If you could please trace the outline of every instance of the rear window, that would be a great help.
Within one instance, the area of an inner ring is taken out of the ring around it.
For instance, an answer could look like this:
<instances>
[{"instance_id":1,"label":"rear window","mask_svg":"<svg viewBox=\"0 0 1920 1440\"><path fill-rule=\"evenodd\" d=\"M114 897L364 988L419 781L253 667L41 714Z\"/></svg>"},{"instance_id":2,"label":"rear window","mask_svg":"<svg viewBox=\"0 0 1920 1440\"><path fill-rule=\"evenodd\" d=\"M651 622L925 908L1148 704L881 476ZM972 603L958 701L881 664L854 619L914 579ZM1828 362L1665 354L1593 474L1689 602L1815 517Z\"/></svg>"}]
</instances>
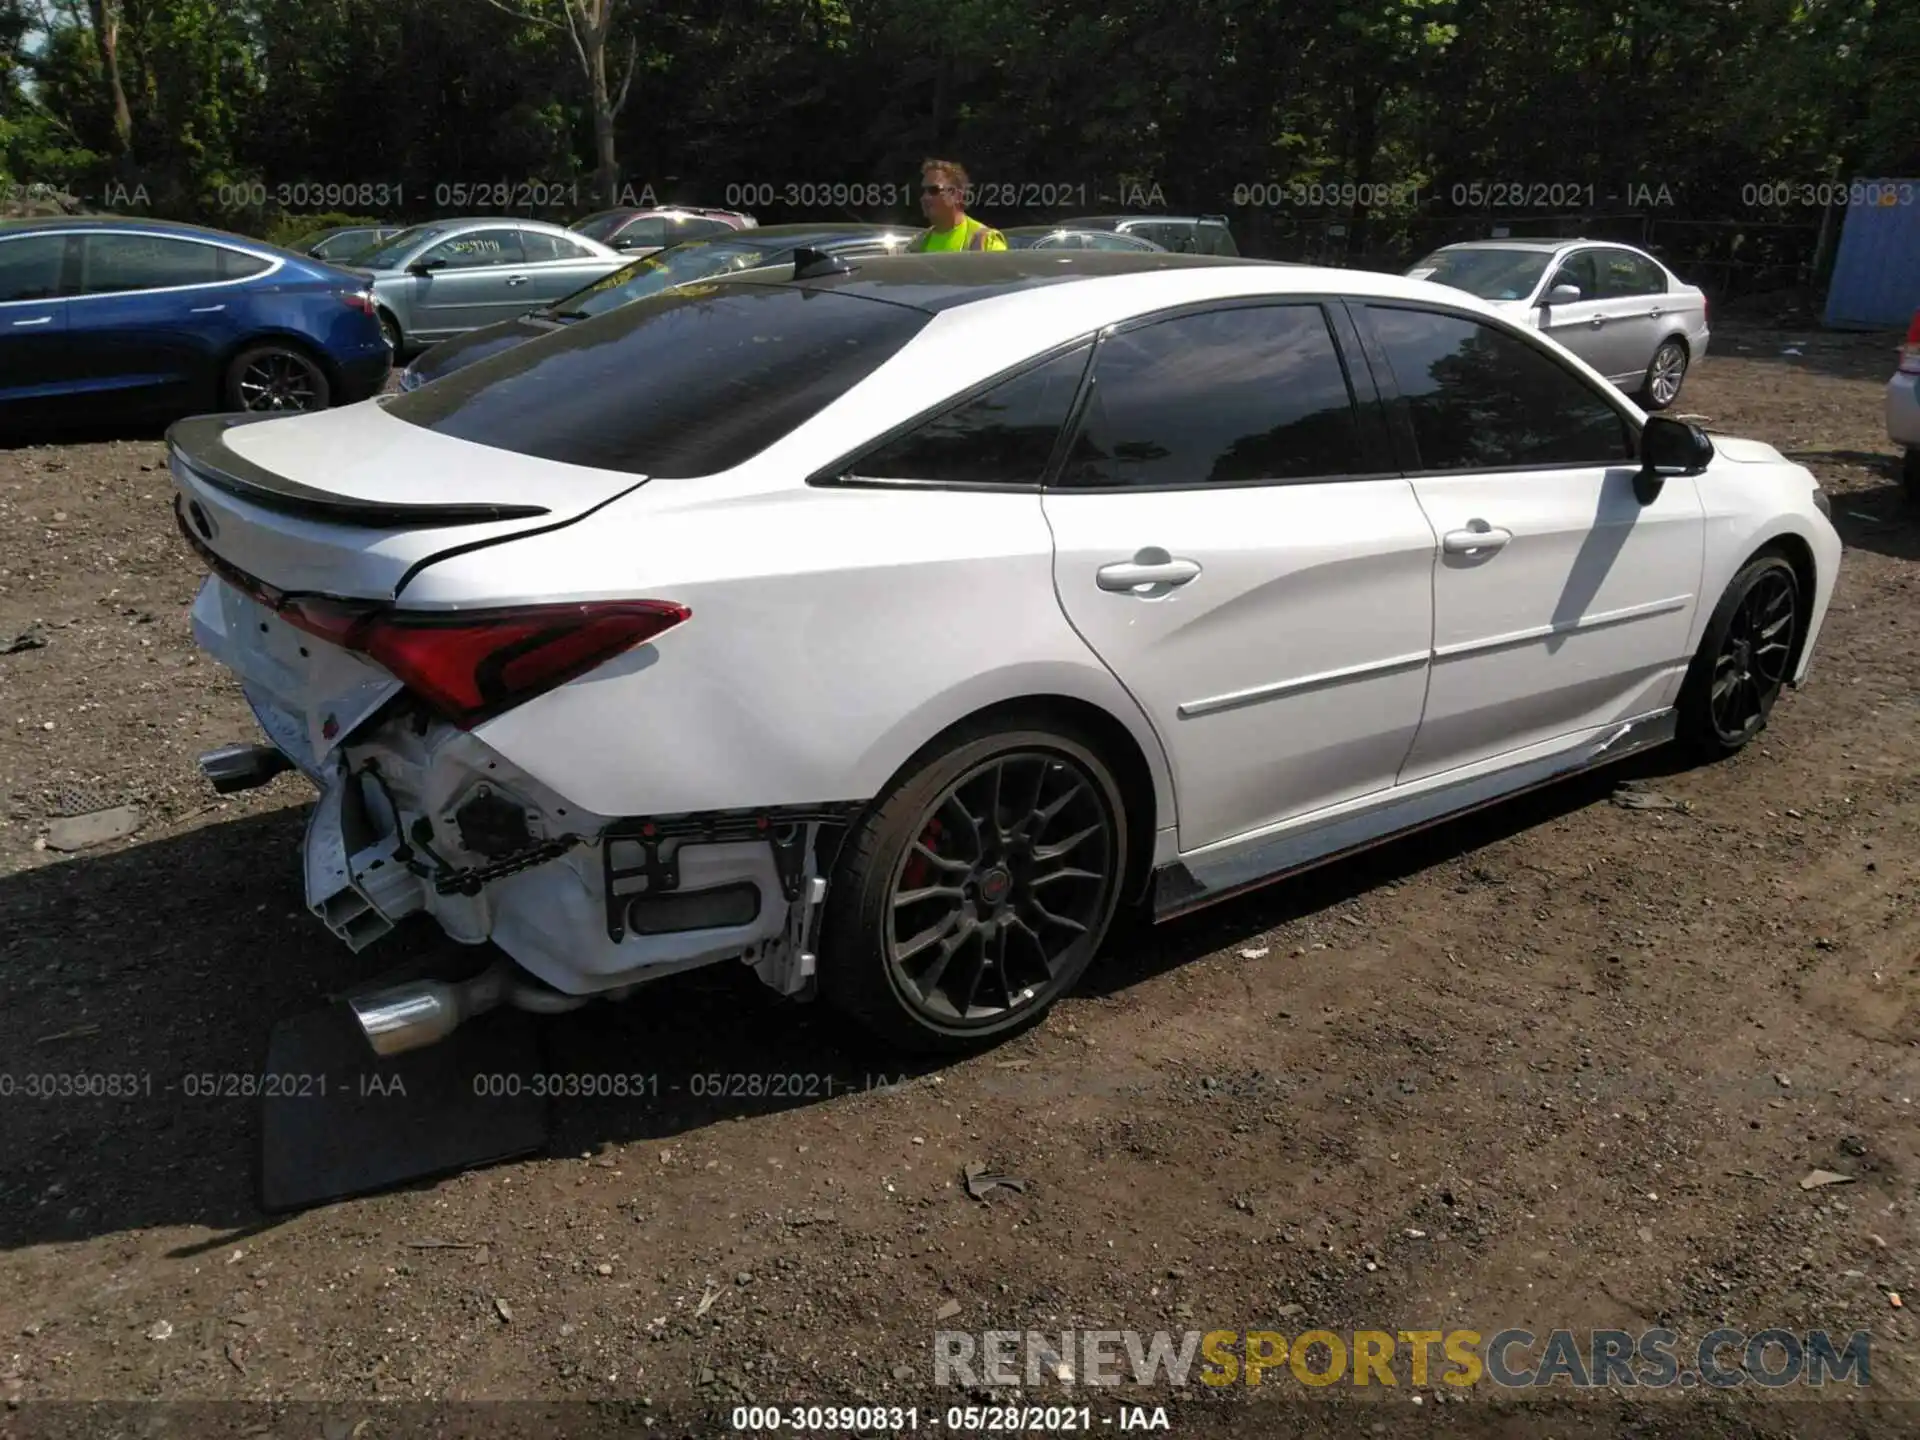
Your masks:
<instances>
[{"instance_id":1,"label":"rear window","mask_svg":"<svg viewBox=\"0 0 1920 1440\"><path fill-rule=\"evenodd\" d=\"M387 414L438 433L503 450L564 463L670 479L709 474L743 463L815 415L898 352L932 317L920 310L826 291L754 285L698 285L649 298L501 353L387 402Z\"/></svg>"}]
</instances>

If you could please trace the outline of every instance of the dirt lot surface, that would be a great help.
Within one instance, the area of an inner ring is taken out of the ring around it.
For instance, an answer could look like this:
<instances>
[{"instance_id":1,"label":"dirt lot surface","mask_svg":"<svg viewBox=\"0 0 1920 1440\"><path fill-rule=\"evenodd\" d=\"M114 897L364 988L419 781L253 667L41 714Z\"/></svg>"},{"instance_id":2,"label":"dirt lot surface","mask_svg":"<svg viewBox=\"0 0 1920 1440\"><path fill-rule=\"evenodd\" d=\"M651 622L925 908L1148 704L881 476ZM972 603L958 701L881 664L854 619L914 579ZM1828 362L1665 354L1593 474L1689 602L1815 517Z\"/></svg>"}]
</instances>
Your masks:
<instances>
[{"instance_id":1,"label":"dirt lot surface","mask_svg":"<svg viewBox=\"0 0 1920 1440\"><path fill-rule=\"evenodd\" d=\"M1548 1419L1436 1382L1372 1388L1302 1386L1282 1368L1260 1386L1042 1391L1115 1418L1118 1401L1167 1405L1173 1434L1353 1433L1676 1434L1915 1433L1920 1407L1913 1304L1920 1304L1920 1064L1920 523L1902 508L1878 408L1893 339L1750 330L1719 335L1678 408L1777 445L1821 475L1850 549L1807 689L1784 699L1763 739L1730 763L1690 770L1664 758L1521 800L1164 929L1119 936L1082 993L1030 1035L963 1063L913 1069L860 1051L814 1009L783 1006L744 972L686 976L632 1001L541 1023L546 1070L658 1076L647 1098L556 1100L545 1154L284 1217L257 1208L255 1101L189 1093L189 1078L258 1072L271 1026L399 964L443 962L454 947L414 930L352 957L304 914L296 852L310 789L294 776L223 802L194 773L197 752L254 733L237 688L192 649L185 616L199 572L171 524L161 444L145 438L0 450L0 652L0 730L0 1180L0 1433L31 1434L57 1400L339 1402L349 1421L383 1401L620 1400L621 1433L728 1434L735 1401L915 1404L926 1418L966 1393L932 1386L935 1330L1238 1330L1673 1329L1687 1348L1713 1329L1871 1332L1871 1387L1590 1396ZM44 844L61 816L136 805L138 833L68 855ZM27 1095L29 1076L134 1075L133 1096ZM247 1417L251 1434L323 1434L317 1412L259 1406L196 1413ZM1627 774L1679 806L1634 810L1609 802ZM962 1176L970 1163L1025 1181L973 1199ZM527 1433L569 1433L585 1412L550 1408ZM1851 1182L1803 1189L1815 1169Z\"/></svg>"}]
</instances>

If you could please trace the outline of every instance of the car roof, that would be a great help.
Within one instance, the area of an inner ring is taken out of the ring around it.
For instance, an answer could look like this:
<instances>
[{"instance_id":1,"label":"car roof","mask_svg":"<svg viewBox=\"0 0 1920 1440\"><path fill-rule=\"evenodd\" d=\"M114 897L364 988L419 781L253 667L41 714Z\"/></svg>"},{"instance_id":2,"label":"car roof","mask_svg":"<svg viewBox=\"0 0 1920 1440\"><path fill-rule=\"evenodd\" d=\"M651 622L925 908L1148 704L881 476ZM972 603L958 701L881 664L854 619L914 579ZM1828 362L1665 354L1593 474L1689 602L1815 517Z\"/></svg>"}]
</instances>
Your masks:
<instances>
[{"instance_id":1,"label":"car roof","mask_svg":"<svg viewBox=\"0 0 1920 1440\"><path fill-rule=\"evenodd\" d=\"M120 215L79 215L68 216L34 217L0 221L0 237L28 234L83 230L124 230L216 242L279 256L288 253L284 248L261 239L215 228L172 221Z\"/></svg>"},{"instance_id":2,"label":"car roof","mask_svg":"<svg viewBox=\"0 0 1920 1440\"><path fill-rule=\"evenodd\" d=\"M1226 217L1217 215L1202 216L1163 214L1118 214L1078 217L1060 223L1066 228L1095 228L1110 229L1124 223L1138 223L1142 222L1213 225L1223 227L1227 224Z\"/></svg>"},{"instance_id":3,"label":"car roof","mask_svg":"<svg viewBox=\"0 0 1920 1440\"><path fill-rule=\"evenodd\" d=\"M1632 249L1633 247L1616 242L1590 240L1584 237L1513 237L1502 239L1487 239L1458 242L1444 246L1433 252L1468 250L1523 250L1549 253L1580 245L1603 244Z\"/></svg>"},{"instance_id":4,"label":"car roof","mask_svg":"<svg viewBox=\"0 0 1920 1440\"><path fill-rule=\"evenodd\" d=\"M852 239L896 233L915 234L918 227L901 224L862 222L806 222L756 227L749 230L700 237L691 243L710 241L730 241L753 244L771 241L783 241L789 243L806 238L841 237Z\"/></svg>"},{"instance_id":5,"label":"car roof","mask_svg":"<svg viewBox=\"0 0 1920 1440\"><path fill-rule=\"evenodd\" d=\"M844 272L826 272L784 282L801 288L828 290L908 306L931 314L1007 294L1083 280L1134 275L1169 269L1205 269L1224 266L1276 267L1269 262L1232 257L1190 255L1167 252L1089 251L1041 251L1027 249L985 252L943 252L871 257L857 262Z\"/></svg>"},{"instance_id":6,"label":"car roof","mask_svg":"<svg viewBox=\"0 0 1920 1440\"><path fill-rule=\"evenodd\" d=\"M418 228L437 232L458 231L474 228L505 227L535 230L582 239L589 238L575 235L564 226L551 222L516 216L467 216L426 222Z\"/></svg>"}]
</instances>

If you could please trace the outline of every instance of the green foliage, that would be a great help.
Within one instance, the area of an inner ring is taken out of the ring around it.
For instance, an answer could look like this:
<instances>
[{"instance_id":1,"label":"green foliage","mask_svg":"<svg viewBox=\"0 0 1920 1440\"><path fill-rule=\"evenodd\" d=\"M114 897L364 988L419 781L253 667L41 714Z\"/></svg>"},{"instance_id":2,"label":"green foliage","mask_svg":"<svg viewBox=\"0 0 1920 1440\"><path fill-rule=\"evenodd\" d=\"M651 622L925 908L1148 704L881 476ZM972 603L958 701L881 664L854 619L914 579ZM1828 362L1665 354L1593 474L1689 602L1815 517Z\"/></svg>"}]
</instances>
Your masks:
<instances>
[{"instance_id":1,"label":"green foliage","mask_svg":"<svg viewBox=\"0 0 1920 1440\"><path fill-rule=\"evenodd\" d=\"M961 159L994 197L996 222L1042 218L1021 197L1056 197L1053 213L1114 208L1155 188L1168 208L1229 212L1251 250L1358 254L1437 242L1466 184L1593 186L1596 210L1625 208L1633 186L1664 187L1677 218L1753 217L1752 186L1920 168L1920 5L1889 0L1216 0L1114 0L1102 7L1038 0L620 0L607 57L611 89L634 76L614 137L625 184L685 202L726 205L742 184L773 189L777 203L753 207L767 223L832 213L907 220L919 160L933 153ZM110 89L85 4L0 0L0 175L71 186L90 196L137 186L149 209L279 237L343 211L409 221L462 208L462 187L506 186L504 209L558 215L531 202L579 195L571 211L592 209L593 119L561 0L520 0L517 15L483 0L112 0L121 18L118 64L133 119L131 154L117 160ZM1288 185L1419 187L1420 205L1233 205L1236 187ZM893 207L786 206L786 191L866 181L898 186ZM1808 226L1818 212L1771 217Z\"/></svg>"}]
</instances>

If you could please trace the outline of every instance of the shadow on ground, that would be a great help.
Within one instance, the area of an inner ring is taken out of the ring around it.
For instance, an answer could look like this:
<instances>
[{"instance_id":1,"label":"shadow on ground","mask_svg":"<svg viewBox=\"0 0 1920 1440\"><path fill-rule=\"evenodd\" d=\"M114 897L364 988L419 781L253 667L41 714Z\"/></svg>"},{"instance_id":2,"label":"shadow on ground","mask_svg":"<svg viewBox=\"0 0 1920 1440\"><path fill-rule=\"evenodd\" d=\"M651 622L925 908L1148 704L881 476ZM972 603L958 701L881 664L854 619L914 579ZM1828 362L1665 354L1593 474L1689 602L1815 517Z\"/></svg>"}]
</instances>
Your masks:
<instances>
[{"instance_id":1,"label":"shadow on ground","mask_svg":"<svg viewBox=\"0 0 1920 1440\"><path fill-rule=\"evenodd\" d=\"M274 1225L258 1208L259 1100L224 1093L218 1077L259 1074L273 1025L378 979L471 972L493 952L454 946L423 921L355 957L305 914L295 860L305 810L289 809L0 878L0 969L8 993L0 1028L0 1249L161 1226L197 1226L230 1233ZM659 1086L644 1097L559 1099L549 1110L552 1154L672 1136L747 1114L779 1111L938 1068L875 1049L820 1006L783 1001L736 966L661 980L637 999L538 1021L542 1072L587 1075L651 1073ZM1619 780L1672 772L1679 761L1657 752L1464 817L1162 927L1123 924L1084 984L1088 994L1112 994L1264 931L1602 800ZM815 1077L806 1084L727 1084L704 1077ZM190 1242L188 1254L234 1237Z\"/></svg>"},{"instance_id":2,"label":"shadow on ground","mask_svg":"<svg viewBox=\"0 0 1920 1440\"><path fill-rule=\"evenodd\" d=\"M1908 500L1897 477L1883 482L1833 495L1833 521L1847 549L1868 551L1907 561L1920 559L1920 505ZM1888 459L1883 474L1897 475L1897 463Z\"/></svg>"}]
</instances>

